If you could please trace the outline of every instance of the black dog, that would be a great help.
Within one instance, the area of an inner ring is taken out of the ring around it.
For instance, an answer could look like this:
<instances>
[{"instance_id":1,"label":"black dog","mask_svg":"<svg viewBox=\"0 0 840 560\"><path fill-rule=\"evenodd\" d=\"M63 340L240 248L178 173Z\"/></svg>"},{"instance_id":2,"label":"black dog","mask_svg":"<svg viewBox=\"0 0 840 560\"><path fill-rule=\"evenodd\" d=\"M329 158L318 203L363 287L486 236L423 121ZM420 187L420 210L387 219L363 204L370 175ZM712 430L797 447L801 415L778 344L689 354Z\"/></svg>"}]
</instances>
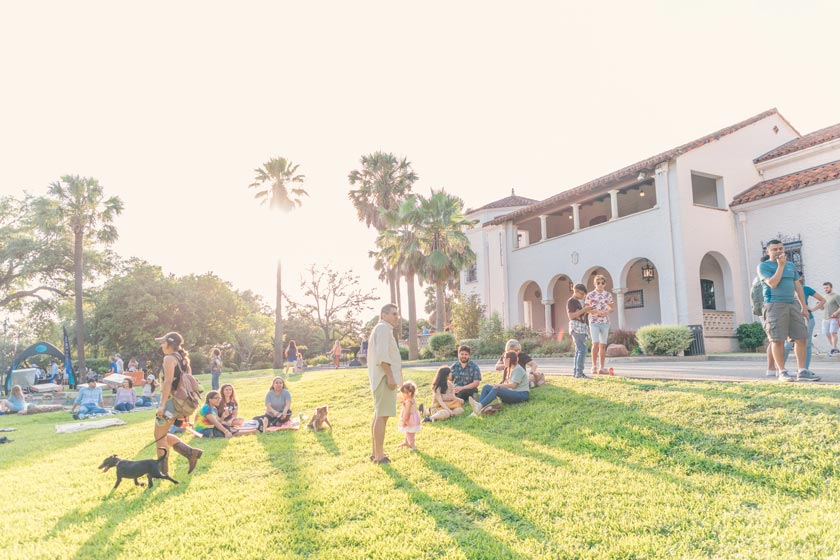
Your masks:
<instances>
[{"instance_id":1,"label":"black dog","mask_svg":"<svg viewBox=\"0 0 840 560\"><path fill-rule=\"evenodd\" d=\"M123 478L127 478L134 479L135 485L140 486L145 486L137 480L144 476L148 476L148 488L153 488L153 478L168 480L176 485L179 482L164 474L160 470L161 463L166 459L168 452L166 448L160 448L164 450L164 455L158 459L135 461L122 460L115 455L108 456L98 468L106 472L112 467L116 467L117 478L114 489L118 487Z\"/></svg>"}]
</instances>

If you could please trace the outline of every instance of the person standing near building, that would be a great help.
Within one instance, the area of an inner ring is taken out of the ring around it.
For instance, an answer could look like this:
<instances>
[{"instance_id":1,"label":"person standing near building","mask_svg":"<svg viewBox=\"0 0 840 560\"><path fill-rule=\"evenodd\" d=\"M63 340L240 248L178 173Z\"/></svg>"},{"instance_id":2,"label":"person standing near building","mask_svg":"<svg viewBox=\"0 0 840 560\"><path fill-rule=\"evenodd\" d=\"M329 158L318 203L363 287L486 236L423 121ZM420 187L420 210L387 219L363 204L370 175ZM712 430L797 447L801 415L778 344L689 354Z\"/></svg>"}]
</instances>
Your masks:
<instances>
[{"instance_id":1,"label":"person standing near building","mask_svg":"<svg viewBox=\"0 0 840 560\"><path fill-rule=\"evenodd\" d=\"M809 298L812 297L817 300L817 304L812 308L808 306L808 335L806 341L806 353L805 368L809 371L812 356L813 336L815 328L815 320L813 315L813 311L822 309L827 301L811 287L805 284L805 277L803 273L800 277L800 282L803 286L803 292L806 304ZM785 351L784 358L786 362L790 353L794 346L793 341L787 340L784 345Z\"/></svg>"},{"instance_id":2,"label":"person standing near building","mask_svg":"<svg viewBox=\"0 0 840 560\"><path fill-rule=\"evenodd\" d=\"M832 282L823 282L823 289L825 294L824 317L822 328L822 332L826 337L830 346L829 355L833 356L838 354L838 330L840 327L840 322L838 322L838 314L840 314L840 294L834 292Z\"/></svg>"},{"instance_id":3,"label":"person standing near building","mask_svg":"<svg viewBox=\"0 0 840 560\"><path fill-rule=\"evenodd\" d=\"M371 460L377 464L387 464L391 461L384 453L384 440L388 418L396 416L397 387L402 384L401 359L398 345L394 337L394 328L399 324L400 318L398 307L390 303L382 307L379 322L370 333L368 351L368 374L374 402L374 412L371 426L372 448Z\"/></svg>"},{"instance_id":4,"label":"person standing near building","mask_svg":"<svg viewBox=\"0 0 840 560\"><path fill-rule=\"evenodd\" d=\"M605 354L610 326L609 314L614 310L614 302L612 294L606 290L606 277L598 274L595 278L595 289L586 295L584 306L591 309L588 314L589 320L590 335L592 339L592 374L598 373L604 375L608 373L605 369Z\"/></svg>"},{"instance_id":5,"label":"person standing near building","mask_svg":"<svg viewBox=\"0 0 840 560\"><path fill-rule=\"evenodd\" d=\"M573 377L578 378L589 378L583 373L585 357L587 351L586 340L589 332L587 315L591 308L584 305L584 301L586 296L586 285L577 283L574 287L574 292L567 302L567 315L569 319L569 332L575 344L575 352L573 372Z\"/></svg>"},{"instance_id":6,"label":"person standing near building","mask_svg":"<svg viewBox=\"0 0 840 560\"><path fill-rule=\"evenodd\" d=\"M765 286L763 315L765 330L772 346L772 352L777 370L777 380L782 381L819 381L819 377L805 367L808 310L798 272L793 264L788 262L782 242L774 239L767 242L766 249L769 260L759 264L757 268L758 274ZM784 368L784 342L789 337L793 339L798 371L795 377Z\"/></svg>"}]
</instances>

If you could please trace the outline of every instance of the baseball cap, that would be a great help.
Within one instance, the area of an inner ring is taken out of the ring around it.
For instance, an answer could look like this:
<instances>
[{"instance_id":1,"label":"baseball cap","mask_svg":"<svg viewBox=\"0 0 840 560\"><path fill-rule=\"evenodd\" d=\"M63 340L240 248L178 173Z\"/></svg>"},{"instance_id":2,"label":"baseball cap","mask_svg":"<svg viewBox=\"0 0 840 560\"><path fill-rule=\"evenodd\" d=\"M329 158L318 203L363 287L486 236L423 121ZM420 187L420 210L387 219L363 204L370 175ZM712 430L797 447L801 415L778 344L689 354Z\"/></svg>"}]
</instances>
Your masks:
<instances>
[{"instance_id":1,"label":"baseball cap","mask_svg":"<svg viewBox=\"0 0 840 560\"><path fill-rule=\"evenodd\" d=\"M155 376L153 374L149 374L147 377L148 382L149 381L153 381L155 380Z\"/></svg>"},{"instance_id":2,"label":"baseball cap","mask_svg":"<svg viewBox=\"0 0 840 560\"><path fill-rule=\"evenodd\" d=\"M155 341L159 343L163 343L164 341L168 343L176 346L180 346L183 342L183 337L178 333L173 331L166 334L164 336L155 338Z\"/></svg>"}]
</instances>

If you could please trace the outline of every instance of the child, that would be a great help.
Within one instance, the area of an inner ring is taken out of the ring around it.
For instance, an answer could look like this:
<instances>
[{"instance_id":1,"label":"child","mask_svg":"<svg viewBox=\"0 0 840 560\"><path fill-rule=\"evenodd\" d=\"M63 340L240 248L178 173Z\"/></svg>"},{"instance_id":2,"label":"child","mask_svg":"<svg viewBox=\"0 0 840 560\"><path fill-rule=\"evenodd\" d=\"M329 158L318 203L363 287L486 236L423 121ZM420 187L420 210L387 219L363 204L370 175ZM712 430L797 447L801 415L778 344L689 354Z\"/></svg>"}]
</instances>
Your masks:
<instances>
[{"instance_id":1,"label":"child","mask_svg":"<svg viewBox=\"0 0 840 560\"><path fill-rule=\"evenodd\" d=\"M410 381L406 381L400 388L403 408L399 420L398 431L405 433L405 440L398 447L408 447L415 451L415 434L420 431L421 427L420 422L420 415L415 400L416 386L414 382Z\"/></svg>"},{"instance_id":2,"label":"child","mask_svg":"<svg viewBox=\"0 0 840 560\"><path fill-rule=\"evenodd\" d=\"M298 351L297 357L297 361L295 362L294 373L299 374L303 372L305 368L305 364L303 358L303 354Z\"/></svg>"}]
</instances>

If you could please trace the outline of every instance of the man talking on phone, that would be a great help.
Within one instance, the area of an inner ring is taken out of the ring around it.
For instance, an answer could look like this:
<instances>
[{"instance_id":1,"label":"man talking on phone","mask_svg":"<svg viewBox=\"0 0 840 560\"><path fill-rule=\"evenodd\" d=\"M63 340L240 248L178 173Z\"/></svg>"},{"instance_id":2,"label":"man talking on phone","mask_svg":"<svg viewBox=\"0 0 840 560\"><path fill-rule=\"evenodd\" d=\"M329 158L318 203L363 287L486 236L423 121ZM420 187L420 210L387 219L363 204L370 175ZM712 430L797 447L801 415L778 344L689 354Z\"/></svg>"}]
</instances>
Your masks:
<instances>
[{"instance_id":1,"label":"man talking on phone","mask_svg":"<svg viewBox=\"0 0 840 560\"><path fill-rule=\"evenodd\" d=\"M808 311L799 273L794 265L787 260L783 243L776 239L767 242L766 249L769 260L758 264L757 272L764 285L764 302L763 314L765 331L769 339L777 370L777 380L782 381L819 381L819 377L805 367ZM793 339L798 371L796 376L791 375L784 367L784 343L787 338Z\"/></svg>"}]
</instances>

